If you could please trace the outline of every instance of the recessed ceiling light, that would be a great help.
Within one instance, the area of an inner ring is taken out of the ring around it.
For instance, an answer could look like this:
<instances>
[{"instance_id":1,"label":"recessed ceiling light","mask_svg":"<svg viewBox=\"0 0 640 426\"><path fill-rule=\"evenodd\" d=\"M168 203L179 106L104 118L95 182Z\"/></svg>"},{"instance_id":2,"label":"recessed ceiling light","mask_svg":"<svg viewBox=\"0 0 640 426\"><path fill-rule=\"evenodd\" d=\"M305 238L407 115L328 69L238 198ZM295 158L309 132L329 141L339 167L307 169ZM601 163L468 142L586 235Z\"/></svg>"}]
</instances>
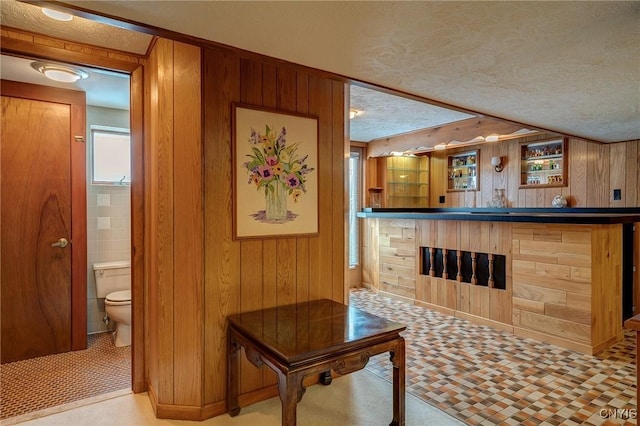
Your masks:
<instances>
[{"instance_id":1,"label":"recessed ceiling light","mask_svg":"<svg viewBox=\"0 0 640 426\"><path fill-rule=\"evenodd\" d=\"M89 77L89 74L83 70L65 65L54 64L42 62L33 62L30 67L43 74L48 78L55 81L69 83L75 82L81 79L85 79Z\"/></svg>"},{"instance_id":2,"label":"recessed ceiling light","mask_svg":"<svg viewBox=\"0 0 640 426\"><path fill-rule=\"evenodd\" d=\"M53 19L60 21L66 21L64 22L70 21L73 19L73 15L55 10L46 8L42 8L42 12L47 16Z\"/></svg>"}]
</instances>

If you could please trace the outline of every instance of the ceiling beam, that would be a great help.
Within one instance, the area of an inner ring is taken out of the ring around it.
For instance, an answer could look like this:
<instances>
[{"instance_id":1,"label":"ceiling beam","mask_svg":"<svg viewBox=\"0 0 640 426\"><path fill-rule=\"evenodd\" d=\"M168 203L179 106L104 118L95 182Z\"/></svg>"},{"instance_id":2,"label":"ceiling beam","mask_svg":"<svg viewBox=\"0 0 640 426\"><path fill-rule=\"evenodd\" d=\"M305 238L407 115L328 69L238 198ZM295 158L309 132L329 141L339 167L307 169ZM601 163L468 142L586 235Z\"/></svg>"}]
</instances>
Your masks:
<instances>
[{"instance_id":1,"label":"ceiling beam","mask_svg":"<svg viewBox=\"0 0 640 426\"><path fill-rule=\"evenodd\" d=\"M487 117L480 117L467 119L452 123L385 138L376 139L369 142L367 152L369 157L388 156L393 152L418 151L429 151L436 145L442 143L447 144L454 141L463 142L472 140L480 136L485 137L489 135L499 135L501 140L503 140L521 129L540 130L519 124Z\"/></svg>"}]
</instances>

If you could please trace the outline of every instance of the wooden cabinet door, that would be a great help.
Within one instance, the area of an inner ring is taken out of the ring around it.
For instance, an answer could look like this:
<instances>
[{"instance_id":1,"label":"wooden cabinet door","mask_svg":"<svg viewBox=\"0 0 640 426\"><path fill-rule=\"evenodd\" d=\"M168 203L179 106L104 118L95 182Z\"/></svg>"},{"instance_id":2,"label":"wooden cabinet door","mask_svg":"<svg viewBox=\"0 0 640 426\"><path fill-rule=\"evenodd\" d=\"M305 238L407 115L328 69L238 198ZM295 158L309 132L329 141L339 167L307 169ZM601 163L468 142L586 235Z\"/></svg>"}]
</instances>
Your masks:
<instances>
[{"instance_id":1,"label":"wooden cabinet door","mask_svg":"<svg viewBox=\"0 0 640 426\"><path fill-rule=\"evenodd\" d=\"M70 103L32 99L38 86L2 83L1 176L1 337L1 362L4 363L86 347L86 197L80 192L80 200L85 206L77 208L78 200L72 201L79 186L74 180L85 182L83 157L80 171L74 169L79 159L76 144L74 130L78 130L73 116L78 113ZM84 276L75 286L84 286L84 293L71 285L76 261L80 262ZM85 231L81 233L73 223L77 215L85 215L79 218L80 225L84 224ZM79 292L85 294L81 304L77 301ZM83 250L84 254L75 259L76 250ZM67 240L69 245L57 244L62 239ZM84 146L81 150L84 157Z\"/></svg>"}]
</instances>

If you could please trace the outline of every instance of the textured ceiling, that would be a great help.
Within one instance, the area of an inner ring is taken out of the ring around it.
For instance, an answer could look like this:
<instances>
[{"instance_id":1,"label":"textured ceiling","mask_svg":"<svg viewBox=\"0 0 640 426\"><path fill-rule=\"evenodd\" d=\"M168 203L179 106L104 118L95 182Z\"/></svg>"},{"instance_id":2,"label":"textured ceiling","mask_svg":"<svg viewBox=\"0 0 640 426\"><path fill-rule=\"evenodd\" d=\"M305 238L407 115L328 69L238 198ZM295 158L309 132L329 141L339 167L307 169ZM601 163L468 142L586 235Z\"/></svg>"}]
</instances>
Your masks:
<instances>
[{"instance_id":1,"label":"textured ceiling","mask_svg":"<svg viewBox=\"0 0 640 426\"><path fill-rule=\"evenodd\" d=\"M63 83L50 80L30 66L33 60L3 55L0 61L0 75L2 79L69 89L85 92L87 105L126 110L129 109L130 80L128 75L102 70L84 67L80 68L89 74L89 78L72 83Z\"/></svg>"},{"instance_id":2,"label":"textured ceiling","mask_svg":"<svg viewBox=\"0 0 640 426\"><path fill-rule=\"evenodd\" d=\"M233 46L421 96L467 109L560 132L608 142L640 138L640 2L355 2L321 2L107 1L68 1L77 6Z\"/></svg>"},{"instance_id":3,"label":"textured ceiling","mask_svg":"<svg viewBox=\"0 0 640 426\"><path fill-rule=\"evenodd\" d=\"M351 108L359 112L350 122L350 136L353 141L369 142L375 139L401 134L442 125L474 117L473 115L447 109L421 102L408 99L353 85L351 87L350 98Z\"/></svg>"}]
</instances>

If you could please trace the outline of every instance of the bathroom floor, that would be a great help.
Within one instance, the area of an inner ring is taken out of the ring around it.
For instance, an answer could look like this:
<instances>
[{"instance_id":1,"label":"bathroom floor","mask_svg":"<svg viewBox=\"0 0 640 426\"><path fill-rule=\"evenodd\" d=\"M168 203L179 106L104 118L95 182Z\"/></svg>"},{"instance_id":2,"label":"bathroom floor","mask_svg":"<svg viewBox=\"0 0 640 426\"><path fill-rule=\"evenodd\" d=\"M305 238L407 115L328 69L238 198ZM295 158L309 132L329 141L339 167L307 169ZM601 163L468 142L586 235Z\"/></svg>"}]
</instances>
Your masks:
<instances>
[{"instance_id":1,"label":"bathroom floor","mask_svg":"<svg viewBox=\"0 0 640 426\"><path fill-rule=\"evenodd\" d=\"M110 333L88 335L88 349L41 357L0 365L0 419L4 419L71 402L119 390L131 388L131 347L114 347Z\"/></svg>"}]
</instances>

